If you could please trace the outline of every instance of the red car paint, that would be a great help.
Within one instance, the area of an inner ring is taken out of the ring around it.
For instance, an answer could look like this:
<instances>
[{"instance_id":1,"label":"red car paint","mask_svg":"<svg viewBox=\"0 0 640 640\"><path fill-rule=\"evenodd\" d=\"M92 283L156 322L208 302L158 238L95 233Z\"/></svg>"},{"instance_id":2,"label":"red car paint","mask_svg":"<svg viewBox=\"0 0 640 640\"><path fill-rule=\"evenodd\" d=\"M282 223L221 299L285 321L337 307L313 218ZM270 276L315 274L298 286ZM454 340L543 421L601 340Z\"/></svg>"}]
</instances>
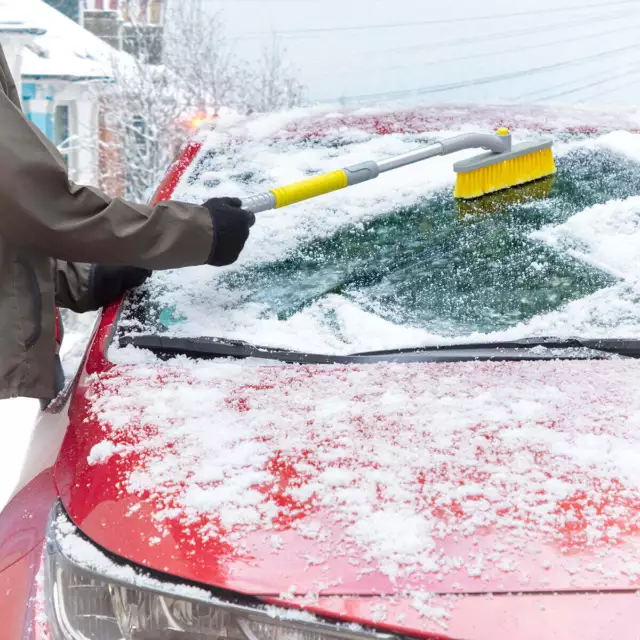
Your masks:
<instances>
[{"instance_id":1,"label":"red car paint","mask_svg":"<svg viewBox=\"0 0 640 640\"><path fill-rule=\"evenodd\" d=\"M203 548L196 559L184 553L179 541L184 531L175 531L174 548L160 546L151 554L149 546L136 542L155 533L144 507L133 519L123 517L130 503L120 499L113 483L118 471L110 465L88 468L87 456L91 446L102 439L90 415L91 402L87 397L91 374L115 371L105 354L120 302L104 310L77 377L53 409L42 416L35 435L52 439L48 443L54 452L65 434L54 470L48 456L41 452L29 459L32 475L0 515L0 640L45 639L46 629L38 619L42 609L39 579L47 514L56 498L60 497L79 528L94 541L140 565L151 566L177 579L186 578L215 586L262 595L266 601L323 614L338 620L358 622L387 630L429 638L463 638L477 640L500 640L554 638L565 640L637 639L638 586L628 579L605 591L595 575L592 582L557 596L538 584L530 593L512 586L517 595L486 595L499 589L497 584L484 584L474 595L459 596L451 608L446 631L433 622L427 625L406 596L386 600L386 619L379 623L375 613L379 598L365 593L334 590L307 607L277 594L278 590L267 586L279 584L277 574L293 569L300 578L299 549L291 549L291 567L262 565L258 573L252 563L236 561L232 578L226 572L233 559L214 545ZM414 112L361 119L345 116L345 124L358 124L365 130L382 134L394 131L425 131L443 127L434 115ZM188 144L169 172L155 199L169 199L179 179L200 150L198 143ZM291 135L312 135L316 124L300 123L292 127ZM367 585L378 594L383 586L375 574ZM349 567L337 565L332 570L348 575ZM576 127L584 132L597 129L580 123ZM438 607L437 597L429 606ZM613 567L619 559L610 557ZM629 393L635 392L630 379Z\"/></svg>"},{"instance_id":2,"label":"red car paint","mask_svg":"<svg viewBox=\"0 0 640 640\"><path fill-rule=\"evenodd\" d=\"M195 141L190 141L185 146L177 158L169 169L163 181L154 195L152 201L157 202L169 200L178 183L185 172L198 154L201 148L201 144Z\"/></svg>"},{"instance_id":3,"label":"red car paint","mask_svg":"<svg viewBox=\"0 0 640 640\"><path fill-rule=\"evenodd\" d=\"M275 450L266 468L271 477L264 484L281 490L262 492L264 505L273 505L285 553L273 554L268 538L260 529L243 533L241 549L236 548L225 534L197 538L197 524L170 519L159 536L153 516L164 508L174 508L171 491L165 488L160 499L146 499L122 491L132 470L143 469L145 457L164 453L146 450L143 440L153 437L153 427L134 428L117 436L118 446L136 446L137 452L127 456L113 456L98 466L88 462L92 448L105 439L105 423L79 403L77 426L67 437L55 470L58 491L71 518L87 536L117 556L181 578L252 595L274 595L286 592L295 584L297 594L313 593L319 584L339 575L341 583L323 587L323 595L347 595L398 594L421 590L444 593L469 593L534 591L538 593L580 591L639 589L640 579L624 574L625 564L640 562L637 541L640 500L628 497L625 487L613 484L609 489L586 496L581 488L557 501L557 510L571 512L575 519L558 529L556 538L540 532L518 554L519 572L505 572L495 568L472 578L465 569L413 579L397 578L393 583L372 560L367 563L367 573L338 554L311 566L308 557L325 557L327 545L306 537L290 526L301 517L318 521L336 549L346 544L342 529L331 520L330 508L287 495L281 488L301 486L312 472L299 473L294 465L301 461ZM573 397L586 398L592 393L595 379L611 404L619 407L632 392L634 376L640 375L638 362L564 362L554 363L477 363L461 375L474 378L470 386L492 394L516 380L524 390L546 384L570 384ZM258 371L257 379L226 400L240 415L250 411L253 404L272 406L275 415L282 415L281 389L293 386L303 394L309 406L324 399L313 395L314 380L325 375L320 367L298 367L293 371L285 365L281 369L271 366ZM442 377L455 381L462 364L405 364L400 374L395 366L377 365L376 378L370 377L368 387L373 396L390 384L411 390ZM607 523L622 532L617 555L607 557L607 572L616 576L606 578L600 572L580 570L582 566L602 562L601 549L583 544L590 506L609 516L613 505L624 514ZM508 542L507 532L499 528L469 536L451 535L439 545L447 558L464 557L481 550L491 554L498 544ZM222 384L203 383L190 371L159 367L155 375L148 375L144 366L144 385L161 393L163 388L217 392ZM131 367L119 365L98 380L80 381L79 390L86 398L116 392L120 401L128 404L127 385L137 389ZM345 378L350 368L331 369L333 401L345 404L354 394ZM357 403L350 411L354 432L352 438L363 445L378 433L372 424L359 436ZM423 470L410 487L411 495L419 495L423 484L439 484L439 472ZM539 416L538 421L546 429L576 429L570 418ZM602 400L598 396L585 403L592 424L602 418ZM472 473L455 468L457 483L481 482ZM552 477L554 465L541 456L536 466L539 473ZM421 507L428 520L433 521L444 508ZM201 413L192 408L192 420L210 417L211 407L204 406ZM136 425L139 412L134 406L130 410L131 425ZM468 388L458 381L455 386L463 399ZM381 410L377 417L389 425L391 419ZM461 508L451 502L451 520ZM572 404L563 402L561 412L570 412ZM505 422L505 426L517 429L517 421ZM582 488L582 480L565 480ZM314 460L309 456L304 462L313 468ZM155 545L148 542L155 536L161 537ZM525 587L521 581L523 572L528 575ZM197 540L197 553L193 553L193 539Z\"/></svg>"}]
</instances>

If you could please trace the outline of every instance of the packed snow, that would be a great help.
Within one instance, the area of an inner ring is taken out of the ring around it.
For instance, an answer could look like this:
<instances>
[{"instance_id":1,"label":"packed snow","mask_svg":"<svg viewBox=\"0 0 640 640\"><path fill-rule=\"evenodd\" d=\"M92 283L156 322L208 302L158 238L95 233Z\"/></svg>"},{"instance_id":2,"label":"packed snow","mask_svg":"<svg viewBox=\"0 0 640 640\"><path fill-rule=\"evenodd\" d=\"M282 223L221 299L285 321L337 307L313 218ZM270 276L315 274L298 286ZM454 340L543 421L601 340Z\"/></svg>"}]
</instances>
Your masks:
<instances>
[{"instance_id":1,"label":"packed snow","mask_svg":"<svg viewBox=\"0 0 640 640\"><path fill-rule=\"evenodd\" d=\"M30 441L36 418L40 409L38 401L30 399L22 399L0 400L0 429L3 445L0 449L0 511L2 510L14 491L26 454Z\"/></svg>"}]
</instances>

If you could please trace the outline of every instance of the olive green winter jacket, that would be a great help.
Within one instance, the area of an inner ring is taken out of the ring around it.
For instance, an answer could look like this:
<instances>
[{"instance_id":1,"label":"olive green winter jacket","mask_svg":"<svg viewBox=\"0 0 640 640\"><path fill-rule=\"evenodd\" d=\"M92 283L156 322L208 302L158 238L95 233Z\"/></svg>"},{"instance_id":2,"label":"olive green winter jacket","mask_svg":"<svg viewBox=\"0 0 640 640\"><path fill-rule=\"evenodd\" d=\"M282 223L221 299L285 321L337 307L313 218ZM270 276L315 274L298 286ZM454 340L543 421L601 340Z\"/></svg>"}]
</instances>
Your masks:
<instances>
[{"instance_id":1,"label":"olive green winter jacket","mask_svg":"<svg viewBox=\"0 0 640 640\"><path fill-rule=\"evenodd\" d=\"M47 139L22 113L15 84L0 45L0 398L20 396L50 399L54 394L55 360L55 305L83 312L91 308L87 285L90 263L136 266L149 269L164 269L205 264L212 248L213 228L210 213L203 207L175 202L160 203L153 207L132 204L117 198L110 198L96 189L70 183L63 157Z\"/></svg>"}]
</instances>

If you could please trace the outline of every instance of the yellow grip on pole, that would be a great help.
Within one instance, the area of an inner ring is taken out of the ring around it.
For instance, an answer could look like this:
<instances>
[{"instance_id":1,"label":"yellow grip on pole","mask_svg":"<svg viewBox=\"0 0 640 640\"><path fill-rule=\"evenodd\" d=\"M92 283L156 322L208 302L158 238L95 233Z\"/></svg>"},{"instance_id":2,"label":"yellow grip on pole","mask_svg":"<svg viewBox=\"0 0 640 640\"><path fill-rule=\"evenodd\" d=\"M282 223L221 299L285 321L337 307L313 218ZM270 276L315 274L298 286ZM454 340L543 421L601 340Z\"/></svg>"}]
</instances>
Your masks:
<instances>
[{"instance_id":1,"label":"yellow grip on pole","mask_svg":"<svg viewBox=\"0 0 640 640\"><path fill-rule=\"evenodd\" d=\"M342 170L338 170L310 178L281 187L270 190L276 200L276 208L282 207L335 191L344 188L348 186L347 174Z\"/></svg>"}]
</instances>

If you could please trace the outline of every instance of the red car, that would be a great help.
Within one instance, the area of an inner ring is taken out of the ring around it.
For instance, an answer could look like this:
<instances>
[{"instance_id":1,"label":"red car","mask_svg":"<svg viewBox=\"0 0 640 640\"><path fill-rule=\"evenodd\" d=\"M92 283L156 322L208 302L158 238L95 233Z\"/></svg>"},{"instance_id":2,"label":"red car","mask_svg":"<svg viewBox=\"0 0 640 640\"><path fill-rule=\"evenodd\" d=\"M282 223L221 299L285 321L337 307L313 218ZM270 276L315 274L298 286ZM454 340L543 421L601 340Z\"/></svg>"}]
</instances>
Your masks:
<instances>
[{"instance_id":1,"label":"red car","mask_svg":"<svg viewBox=\"0 0 640 640\"><path fill-rule=\"evenodd\" d=\"M639 638L640 536L640 154L633 120L593 113L439 107L407 110L296 113L237 121L223 119L188 143L155 196L198 201L214 194L242 196L352 162L399 153L452 131L510 126L516 136L554 135L558 173L555 179L461 207L451 198L451 159L434 160L307 203L260 215L240 262L229 269L198 268L158 273L142 288L102 312L76 377L38 422L20 490L0 515L0 639L4 640L249 640L402 637L484 640L629 640Z\"/></svg>"}]
</instances>

